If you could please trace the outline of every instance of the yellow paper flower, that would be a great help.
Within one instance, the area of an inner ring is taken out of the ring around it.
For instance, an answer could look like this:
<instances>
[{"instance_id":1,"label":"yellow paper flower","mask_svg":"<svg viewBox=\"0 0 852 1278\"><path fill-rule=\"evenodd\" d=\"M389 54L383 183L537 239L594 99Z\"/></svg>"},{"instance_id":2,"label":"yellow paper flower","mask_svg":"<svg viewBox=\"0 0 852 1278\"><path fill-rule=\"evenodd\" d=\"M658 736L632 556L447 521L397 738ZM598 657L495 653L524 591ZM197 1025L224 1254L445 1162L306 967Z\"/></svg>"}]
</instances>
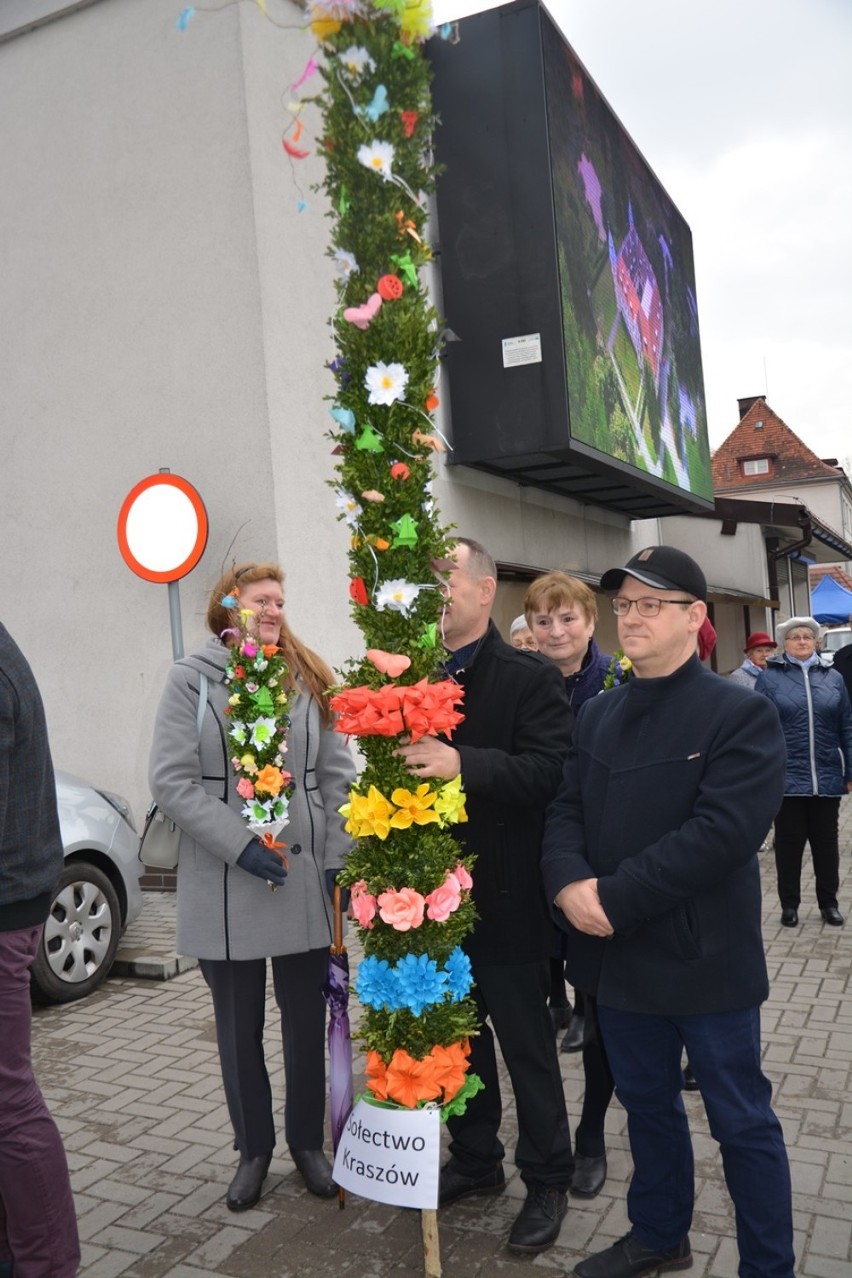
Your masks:
<instances>
[{"instance_id":1,"label":"yellow paper flower","mask_svg":"<svg viewBox=\"0 0 852 1278\"><path fill-rule=\"evenodd\" d=\"M383 841L389 836L391 825L391 816L394 811L393 806L375 786L371 786L366 796L350 790L350 801L340 808L340 814L347 818L345 830L355 837L365 837L374 835Z\"/></svg>"},{"instance_id":2,"label":"yellow paper flower","mask_svg":"<svg viewBox=\"0 0 852 1278\"><path fill-rule=\"evenodd\" d=\"M257 771L257 768L254 757L251 753L246 753L241 757L240 761L243 771L250 775L254 775Z\"/></svg>"},{"instance_id":3,"label":"yellow paper flower","mask_svg":"<svg viewBox=\"0 0 852 1278\"><path fill-rule=\"evenodd\" d=\"M394 828L403 829L409 828L412 823L420 825L440 821L439 814L432 808L437 796L435 792L430 790L428 783L422 783L414 793L402 788L394 790L391 797L398 810L393 813L390 823Z\"/></svg>"},{"instance_id":4,"label":"yellow paper flower","mask_svg":"<svg viewBox=\"0 0 852 1278\"><path fill-rule=\"evenodd\" d=\"M431 0L407 0L400 18L400 29L403 34L411 39L426 39L429 35L432 28L432 13Z\"/></svg>"},{"instance_id":5,"label":"yellow paper flower","mask_svg":"<svg viewBox=\"0 0 852 1278\"><path fill-rule=\"evenodd\" d=\"M436 798L434 806L441 819L441 826L467 822L468 818L465 807L466 796L461 789L462 778L461 774L441 787Z\"/></svg>"},{"instance_id":6,"label":"yellow paper flower","mask_svg":"<svg viewBox=\"0 0 852 1278\"><path fill-rule=\"evenodd\" d=\"M317 7L313 11L317 15L310 24L311 31L320 43L332 35L336 34L342 27L341 21L332 17Z\"/></svg>"}]
</instances>

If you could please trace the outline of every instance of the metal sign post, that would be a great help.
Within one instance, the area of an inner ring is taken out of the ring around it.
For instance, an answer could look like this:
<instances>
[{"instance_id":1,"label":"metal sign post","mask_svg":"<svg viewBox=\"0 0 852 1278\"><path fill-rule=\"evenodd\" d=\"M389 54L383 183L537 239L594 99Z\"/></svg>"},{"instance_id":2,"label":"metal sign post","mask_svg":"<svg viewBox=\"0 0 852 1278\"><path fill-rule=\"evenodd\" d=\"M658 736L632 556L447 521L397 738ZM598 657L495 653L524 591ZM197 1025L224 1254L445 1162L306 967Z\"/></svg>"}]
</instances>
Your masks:
<instances>
[{"instance_id":1,"label":"metal sign post","mask_svg":"<svg viewBox=\"0 0 852 1278\"><path fill-rule=\"evenodd\" d=\"M205 507L196 489L180 476L171 474L168 468L161 468L159 472L140 481L127 496L119 512L117 533L120 552L127 565L137 575L148 581L168 584L170 623L174 660L183 656L182 625L178 582L196 566L204 552L208 535L208 521Z\"/></svg>"}]
</instances>

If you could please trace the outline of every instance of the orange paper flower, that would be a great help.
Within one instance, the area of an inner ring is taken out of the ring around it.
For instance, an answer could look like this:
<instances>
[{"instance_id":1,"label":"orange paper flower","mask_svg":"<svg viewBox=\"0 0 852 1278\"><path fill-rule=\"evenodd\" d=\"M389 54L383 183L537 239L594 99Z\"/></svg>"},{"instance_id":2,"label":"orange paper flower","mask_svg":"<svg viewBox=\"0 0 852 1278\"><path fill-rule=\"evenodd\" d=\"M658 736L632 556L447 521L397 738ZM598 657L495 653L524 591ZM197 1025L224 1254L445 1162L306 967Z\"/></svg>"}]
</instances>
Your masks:
<instances>
[{"instance_id":1,"label":"orange paper flower","mask_svg":"<svg viewBox=\"0 0 852 1278\"><path fill-rule=\"evenodd\" d=\"M397 1049L387 1069L386 1078L388 1098L408 1108L415 1108L418 1102L436 1099L441 1095L441 1085L437 1080L435 1063L430 1056L420 1062L401 1049Z\"/></svg>"},{"instance_id":2,"label":"orange paper flower","mask_svg":"<svg viewBox=\"0 0 852 1278\"><path fill-rule=\"evenodd\" d=\"M284 778L279 768L272 765L266 765L256 775L254 784L256 789L274 796L278 795L284 784Z\"/></svg>"}]
</instances>

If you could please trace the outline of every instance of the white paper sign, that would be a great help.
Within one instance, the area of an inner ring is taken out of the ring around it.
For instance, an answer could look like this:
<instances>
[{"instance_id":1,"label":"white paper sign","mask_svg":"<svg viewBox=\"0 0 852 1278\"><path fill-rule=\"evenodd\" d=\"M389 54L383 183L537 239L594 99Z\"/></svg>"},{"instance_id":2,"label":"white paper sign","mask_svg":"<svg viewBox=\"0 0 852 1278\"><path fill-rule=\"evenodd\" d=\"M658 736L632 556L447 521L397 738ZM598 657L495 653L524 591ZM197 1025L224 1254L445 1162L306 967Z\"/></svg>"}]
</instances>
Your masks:
<instances>
[{"instance_id":1,"label":"white paper sign","mask_svg":"<svg viewBox=\"0 0 852 1278\"><path fill-rule=\"evenodd\" d=\"M507 368L542 362L541 338L539 333L502 339L502 347L503 367Z\"/></svg>"},{"instance_id":2,"label":"white paper sign","mask_svg":"<svg viewBox=\"0 0 852 1278\"><path fill-rule=\"evenodd\" d=\"M437 1107L414 1110L394 1110L377 1107L362 1099L355 1106L344 1129L334 1163L334 1180L339 1186L366 1199L409 1208L437 1209L440 1153L440 1111Z\"/></svg>"}]
</instances>

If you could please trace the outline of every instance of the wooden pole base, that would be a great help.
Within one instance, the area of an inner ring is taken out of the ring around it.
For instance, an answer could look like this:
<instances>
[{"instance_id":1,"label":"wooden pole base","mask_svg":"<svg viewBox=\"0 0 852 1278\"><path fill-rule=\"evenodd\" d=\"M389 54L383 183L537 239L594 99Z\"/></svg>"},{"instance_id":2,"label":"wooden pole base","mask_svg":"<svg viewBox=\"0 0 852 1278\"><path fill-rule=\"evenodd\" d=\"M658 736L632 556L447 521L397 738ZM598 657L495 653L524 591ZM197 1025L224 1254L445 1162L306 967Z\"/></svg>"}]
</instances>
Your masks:
<instances>
[{"instance_id":1,"label":"wooden pole base","mask_svg":"<svg viewBox=\"0 0 852 1278\"><path fill-rule=\"evenodd\" d=\"M442 1270L440 1256L440 1248L437 1215L437 1210L421 1210L421 1221L424 1255L424 1273L427 1278L441 1278Z\"/></svg>"}]
</instances>

